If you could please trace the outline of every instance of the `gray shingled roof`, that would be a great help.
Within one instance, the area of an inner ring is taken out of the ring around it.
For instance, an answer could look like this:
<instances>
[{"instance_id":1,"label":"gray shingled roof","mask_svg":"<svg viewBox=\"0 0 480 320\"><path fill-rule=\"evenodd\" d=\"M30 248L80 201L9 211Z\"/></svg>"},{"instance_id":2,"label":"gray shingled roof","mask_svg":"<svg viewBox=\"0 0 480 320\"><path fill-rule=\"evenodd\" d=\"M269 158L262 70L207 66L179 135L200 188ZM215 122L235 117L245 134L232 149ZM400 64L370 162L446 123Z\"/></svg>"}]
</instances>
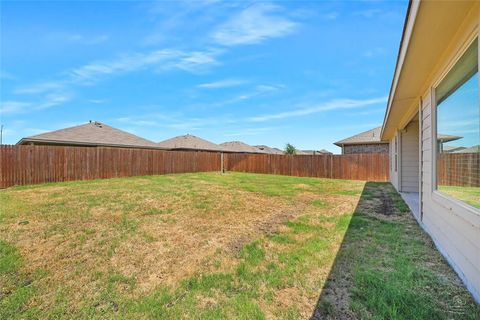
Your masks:
<instances>
[{"instance_id":1,"label":"gray shingled roof","mask_svg":"<svg viewBox=\"0 0 480 320\"><path fill-rule=\"evenodd\" d=\"M442 146L443 152L449 153L454 152L458 152L458 151L466 149L465 147L459 146L461 147L455 146L445 145L445 144Z\"/></svg>"},{"instance_id":2,"label":"gray shingled roof","mask_svg":"<svg viewBox=\"0 0 480 320\"><path fill-rule=\"evenodd\" d=\"M332 154L332 153L324 149L320 150L297 150L297 155L315 155L328 154Z\"/></svg>"},{"instance_id":3,"label":"gray shingled roof","mask_svg":"<svg viewBox=\"0 0 480 320\"><path fill-rule=\"evenodd\" d=\"M319 153L324 154L331 154L333 153L325 149L322 149L318 151Z\"/></svg>"},{"instance_id":4,"label":"gray shingled roof","mask_svg":"<svg viewBox=\"0 0 480 320\"><path fill-rule=\"evenodd\" d=\"M283 154L285 153L281 150L277 148L273 148L265 145L257 145L253 147L255 147L259 149L262 153L273 154Z\"/></svg>"},{"instance_id":5,"label":"gray shingled roof","mask_svg":"<svg viewBox=\"0 0 480 320\"><path fill-rule=\"evenodd\" d=\"M158 145L153 142L119 129L114 128L105 124L94 121L85 124L44 133L27 137L21 139L17 144L28 144L31 142L41 144L75 145L92 146L131 147L140 148L150 148L161 149Z\"/></svg>"},{"instance_id":6,"label":"gray shingled roof","mask_svg":"<svg viewBox=\"0 0 480 320\"><path fill-rule=\"evenodd\" d=\"M233 141L229 142L225 142L219 145L223 147L226 152L233 152L254 153L266 153L261 150L257 148L244 143L239 141Z\"/></svg>"},{"instance_id":7,"label":"gray shingled roof","mask_svg":"<svg viewBox=\"0 0 480 320\"><path fill-rule=\"evenodd\" d=\"M378 127L358 134L342 140L335 142L334 144L340 147L343 145L358 144L371 144L384 143L388 143L388 141L381 141L381 128L383 127Z\"/></svg>"},{"instance_id":8,"label":"gray shingled roof","mask_svg":"<svg viewBox=\"0 0 480 320\"><path fill-rule=\"evenodd\" d=\"M179 136L159 142L157 145L163 148L171 149L194 150L219 151L223 151L223 147L193 135L187 134L188 135Z\"/></svg>"},{"instance_id":9,"label":"gray shingled roof","mask_svg":"<svg viewBox=\"0 0 480 320\"><path fill-rule=\"evenodd\" d=\"M480 153L480 145L476 145L471 147L462 149L457 151L452 152L454 153Z\"/></svg>"}]
</instances>

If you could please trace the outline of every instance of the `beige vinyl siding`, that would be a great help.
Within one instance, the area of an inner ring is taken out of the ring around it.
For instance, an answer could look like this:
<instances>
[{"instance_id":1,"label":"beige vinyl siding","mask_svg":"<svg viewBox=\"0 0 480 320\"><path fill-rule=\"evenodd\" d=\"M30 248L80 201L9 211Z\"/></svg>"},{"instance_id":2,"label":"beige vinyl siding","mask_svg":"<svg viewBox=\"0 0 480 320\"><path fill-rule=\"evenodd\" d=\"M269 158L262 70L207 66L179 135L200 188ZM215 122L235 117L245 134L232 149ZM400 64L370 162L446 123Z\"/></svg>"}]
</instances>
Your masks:
<instances>
[{"instance_id":1,"label":"beige vinyl siding","mask_svg":"<svg viewBox=\"0 0 480 320\"><path fill-rule=\"evenodd\" d=\"M421 171L422 191L424 196L430 193L432 189L431 185L432 179L432 155L431 144L432 146L431 137L431 119L430 96L428 95L423 99L422 110L422 121L421 125L422 129L422 158Z\"/></svg>"},{"instance_id":2,"label":"beige vinyl siding","mask_svg":"<svg viewBox=\"0 0 480 320\"><path fill-rule=\"evenodd\" d=\"M402 192L419 192L419 136L418 121L411 121L401 133L401 164L402 168L401 173L401 181L400 188Z\"/></svg>"},{"instance_id":3,"label":"beige vinyl siding","mask_svg":"<svg viewBox=\"0 0 480 320\"><path fill-rule=\"evenodd\" d=\"M422 205L423 217L421 224L430 235L437 246L460 276L477 300L480 298L480 215L467 207L448 197L444 197L431 187L434 180L435 168L433 161L435 160L433 137L434 127L434 121L430 91L424 95L422 110L422 153L423 157L422 170L422 190L423 194Z\"/></svg>"},{"instance_id":4,"label":"beige vinyl siding","mask_svg":"<svg viewBox=\"0 0 480 320\"><path fill-rule=\"evenodd\" d=\"M389 142L390 146L389 150L390 154L390 180L395 189L399 190L399 188L398 181L399 181L398 177L399 171L397 170L396 172L395 167L395 152L396 154L395 147L395 141L396 137L395 137Z\"/></svg>"}]
</instances>

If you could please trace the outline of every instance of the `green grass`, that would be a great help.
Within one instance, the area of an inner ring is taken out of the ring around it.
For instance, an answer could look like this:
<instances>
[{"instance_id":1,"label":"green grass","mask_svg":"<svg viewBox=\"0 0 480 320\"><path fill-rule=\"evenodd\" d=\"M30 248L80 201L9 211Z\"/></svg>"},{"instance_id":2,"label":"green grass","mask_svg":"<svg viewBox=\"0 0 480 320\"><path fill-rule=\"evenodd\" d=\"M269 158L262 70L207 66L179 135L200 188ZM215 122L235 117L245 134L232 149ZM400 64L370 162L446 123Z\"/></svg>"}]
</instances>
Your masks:
<instances>
[{"instance_id":1,"label":"green grass","mask_svg":"<svg viewBox=\"0 0 480 320\"><path fill-rule=\"evenodd\" d=\"M480 311L438 252L434 249L434 245L412 218L401 198L395 193L390 185L368 183L364 191L368 200L361 201L352 219L329 279L325 285L327 289L321 299L325 306L320 305L318 313L327 319L334 319L342 314L328 296L328 291L347 289L351 294L350 309L361 319L480 319ZM372 200L381 196L382 191L389 194L396 209L395 216L381 216L372 211Z\"/></svg>"},{"instance_id":2,"label":"green grass","mask_svg":"<svg viewBox=\"0 0 480 320\"><path fill-rule=\"evenodd\" d=\"M479 319L480 311L454 274L412 218L404 202L389 184L237 173L198 173L188 174L60 183L14 188L0 191L0 269L0 318L81 319L104 318L215 319L260 319L273 318L290 319L307 318L314 314L322 318L341 318L347 315L364 319ZM379 214L382 194L393 204L389 215Z\"/></svg>"},{"instance_id":3,"label":"green grass","mask_svg":"<svg viewBox=\"0 0 480 320\"><path fill-rule=\"evenodd\" d=\"M21 256L16 248L7 242L0 240L0 295L0 319L18 319L26 317L34 311L26 308L27 303L33 296L35 292L35 288L32 283L33 279L20 270L23 262Z\"/></svg>"},{"instance_id":4,"label":"green grass","mask_svg":"<svg viewBox=\"0 0 480 320\"><path fill-rule=\"evenodd\" d=\"M439 185L438 188L439 191L459 200L463 201L468 204L476 208L480 208L480 187L471 187L449 186Z\"/></svg>"}]
</instances>

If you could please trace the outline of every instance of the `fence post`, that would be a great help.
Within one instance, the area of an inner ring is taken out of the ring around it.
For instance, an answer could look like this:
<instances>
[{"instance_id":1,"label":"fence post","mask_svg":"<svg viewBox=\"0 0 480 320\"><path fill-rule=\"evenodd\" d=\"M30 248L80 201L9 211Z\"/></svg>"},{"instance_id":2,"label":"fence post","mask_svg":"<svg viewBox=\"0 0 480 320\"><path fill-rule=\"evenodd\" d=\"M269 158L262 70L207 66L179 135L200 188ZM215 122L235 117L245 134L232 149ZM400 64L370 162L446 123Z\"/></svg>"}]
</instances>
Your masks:
<instances>
[{"instance_id":1,"label":"fence post","mask_svg":"<svg viewBox=\"0 0 480 320\"><path fill-rule=\"evenodd\" d=\"M221 152L221 173L225 173L224 162L224 154L225 153Z\"/></svg>"},{"instance_id":2,"label":"fence post","mask_svg":"<svg viewBox=\"0 0 480 320\"><path fill-rule=\"evenodd\" d=\"M329 174L329 175L330 180L333 176L333 155L329 155L329 167L330 165Z\"/></svg>"}]
</instances>

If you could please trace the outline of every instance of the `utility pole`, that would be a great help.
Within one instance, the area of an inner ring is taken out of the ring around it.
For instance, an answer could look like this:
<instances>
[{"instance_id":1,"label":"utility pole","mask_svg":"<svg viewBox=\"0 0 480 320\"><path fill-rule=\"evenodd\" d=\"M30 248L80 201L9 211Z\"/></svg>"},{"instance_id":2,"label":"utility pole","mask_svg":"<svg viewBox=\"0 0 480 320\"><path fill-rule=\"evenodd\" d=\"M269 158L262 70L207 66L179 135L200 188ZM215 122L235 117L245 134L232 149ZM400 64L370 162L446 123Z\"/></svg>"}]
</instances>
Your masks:
<instances>
[{"instance_id":1,"label":"utility pole","mask_svg":"<svg viewBox=\"0 0 480 320\"><path fill-rule=\"evenodd\" d=\"M3 143L3 129L4 125L2 123L0 126L0 145L4 144Z\"/></svg>"}]
</instances>

